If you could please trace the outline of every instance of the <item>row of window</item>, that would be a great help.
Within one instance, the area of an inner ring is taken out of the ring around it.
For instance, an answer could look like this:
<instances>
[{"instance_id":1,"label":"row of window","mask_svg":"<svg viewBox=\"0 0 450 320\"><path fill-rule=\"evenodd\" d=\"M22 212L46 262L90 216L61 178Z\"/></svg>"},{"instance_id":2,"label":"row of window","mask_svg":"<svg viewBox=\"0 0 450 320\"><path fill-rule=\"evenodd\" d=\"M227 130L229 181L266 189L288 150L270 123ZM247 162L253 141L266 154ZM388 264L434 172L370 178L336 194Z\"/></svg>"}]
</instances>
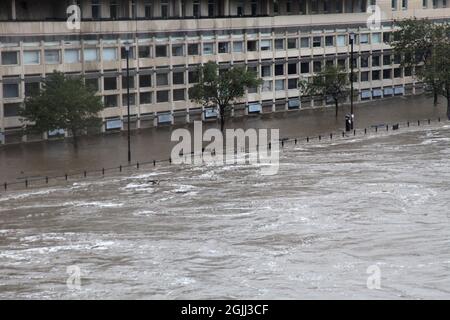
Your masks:
<instances>
[{"instance_id":1,"label":"row of window","mask_svg":"<svg viewBox=\"0 0 450 320\"><path fill-rule=\"evenodd\" d=\"M401 78L404 76L411 76L412 72L411 68L396 68L380 70L364 71L359 73L360 82L397 78ZM261 88L261 92L280 91L287 89L298 89L298 78L290 79L276 79L264 80ZM17 83L3 83L3 96L7 99L12 99L20 97L19 91L20 85ZM171 101L182 101L187 99L186 94L186 88L173 89L173 97ZM25 96L29 96L33 93L39 91L40 85L38 82L25 83ZM170 90L160 90L156 92L156 103L169 102L169 96ZM112 77L103 78L105 90L113 90L117 89L117 79ZM106 107L117 107L118 95L105 95L105 103ZM140 100L141 104L148 104L153 103L152 92L140 92ZM139 77L140 87L143 89L151 85L151 77L148 75L142 75ZM87 84L98 89L98 79L86 79ZM122 88L126 88L127 84L127 77L122 77ZM135 105L135 93L130 94L131 105ZM135 89L134 77L130 77L130 87ZM123 93L123 105L127 105L127 95ZM249 88L249 93L257 93L258 88ZM358 73L355 73L354 81L358 83ZM180 77L179 83L185 82Z\"/></svg>"},{"instance_id":2,"label":"row of window","mask_svg":"<svg viewBox=\"0 0 450 320\"><path fill-rule=\"evenodd\" d=\"M245 43L243 41L225 42L218 42L217 45L213 42L206 42L201 45L197 43L187 45L187 50L185 44L172 44L169 52L169 45L141 45L137 47L138 52L137 56L140 58L167 57L172 56L193 56L202 54L207 55L235 53L249 52L294 49L299 49L298 38L290 38L288 39L262 40L250 40ZM69 64L82 62L82 57L84 62L96 62L100 61L100 50L97 48L86 48L82 51L79 49L64 49L64 61L62 61L61 49L52 49L44 50L44 64L56 64L65 63ZM310 48L342 46L347 46L347 35L325 36L301 37L300 41L300 48ZM25 50L23 53L23 65L38 65L42 63L40 50ZM1 65L19 65L19 51L6 51L1 53ZM356 42L362 44L377 43L381 43L381 33L374 33L370 34L361 34L356 37ZM117 48L113 47L105 47L102 51L102 61L117 61L119 57ZM131 47L129 51L122 47L120 53L120 59L126 59L128 54L131 59L136 59L136 47ZM389 33L383 33L383 39L389 41Z\"/></svg>"}]
</instances>

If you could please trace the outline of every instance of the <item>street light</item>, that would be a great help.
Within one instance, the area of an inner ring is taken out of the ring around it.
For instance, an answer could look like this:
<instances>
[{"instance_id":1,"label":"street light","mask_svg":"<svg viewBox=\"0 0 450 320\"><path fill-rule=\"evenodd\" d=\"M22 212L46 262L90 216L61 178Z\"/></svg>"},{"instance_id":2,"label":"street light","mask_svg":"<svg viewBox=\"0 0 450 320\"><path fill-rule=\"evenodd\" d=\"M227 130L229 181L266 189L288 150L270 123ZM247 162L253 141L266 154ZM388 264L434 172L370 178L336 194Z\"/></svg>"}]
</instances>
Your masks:
<instances>
[{"instance_id":1,"label":"street light","mask_svg":"<svg viewBox=\"0 0 450 320\"><path fill-rule=\"evenodd\" d=\"M128 162L131 163L131 144L130 119L130 83L129 64L129 60L131 44L126 42L125 47L126 54L127 68L127 106L128 134Z\"/></svg>"},{"instance_id":2,"label":"street light","mask_svg":"<svg viewBox=\"0 0 450 320\"><path fill-rule=\"evenodd\" d=\"M354 76L353 72L354 64L354 46L355 34L352 32L350 32L349 37L350 44L351 48L350 57L350 84L351 88L350 97L351 112L350 117L351 124L350 125L352 131L354 128L354 113L353 98L354 92L353 94L354 87L353 89Z\"/></svg>"}]
</instances>

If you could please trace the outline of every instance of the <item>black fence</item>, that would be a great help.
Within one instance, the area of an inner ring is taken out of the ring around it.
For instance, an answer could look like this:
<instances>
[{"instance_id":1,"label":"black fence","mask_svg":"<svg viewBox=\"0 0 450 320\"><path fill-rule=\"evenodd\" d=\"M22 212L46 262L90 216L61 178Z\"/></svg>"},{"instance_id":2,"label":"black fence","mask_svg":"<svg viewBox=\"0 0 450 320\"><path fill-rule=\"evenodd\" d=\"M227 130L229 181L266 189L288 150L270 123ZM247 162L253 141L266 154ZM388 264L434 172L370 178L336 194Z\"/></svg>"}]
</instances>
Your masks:
<instances>
[{"instance_id":1,"label":"black fence","mask_svg":"<svg viewBox=\"0 0 450 320\"><path fill-rule=\"evenodd\" d=\"M41 187L56 183L62 183L72 181L76 182L84 179L98 177L104 177L110 174L117 174L134 171L144 168L154 168L161 164L172 165L172 158L160 160L153 160L124 165L120 165L113 167L108 167L92 170L86 170L69 173L65 173L61 175L30 178L18 178L13 182L4 182L2 188L0 185L0 191L5 192L12 189L21 189L35 187ZM288 144L295 145L302 143L308 143L324 141L330 141L340 139L344 139L353 137L392 131L397 131L405 128L425 126L434 123L441 123L441 117L433 120L429 119L425 119L389 124L378 124L362 129L355 129L351 131L331 132L327 134L293 138L287 137L280 139L279 144L281 149L287 146ZM193 153L183 155L186 156L197 156ZM203 149L201 156L208 150ZM268 148L271 149L271 144L268 142ZM214 155L214 151L210 151Z\"/></svg>"}]
</instances>

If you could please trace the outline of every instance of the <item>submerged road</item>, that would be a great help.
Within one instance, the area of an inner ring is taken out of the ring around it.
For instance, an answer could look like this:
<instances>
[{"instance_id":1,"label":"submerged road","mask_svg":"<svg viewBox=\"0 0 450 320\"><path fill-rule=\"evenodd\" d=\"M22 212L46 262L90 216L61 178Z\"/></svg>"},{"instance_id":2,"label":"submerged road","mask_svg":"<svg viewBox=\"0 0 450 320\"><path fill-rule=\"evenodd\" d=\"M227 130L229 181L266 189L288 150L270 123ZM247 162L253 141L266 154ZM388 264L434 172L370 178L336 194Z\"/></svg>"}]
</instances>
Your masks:
<instances>
[{"instance_id":1,"label":"submerged road","mask_svg":"<svg viewBox=\"0 0 450 320\"><path fill-rule=\"evenodd\" d=\"M16 145L9 145L0 147L0 183L18 181L26 178L59 175L64 173L118 166L127 162L127 143L126 132L82 138L80 142L79 150L75 152L73 146L66 141L47 141ZM344 123L343 117L350 107L341 107L339 119L335 119L335 112L333 107L284 112L237 118L233 119L226 125L230 128L280 128L280 137L301 137L328 133L332 131L342 130ZM361 104L355 107L356 123L357 128L364 128L374 124L391 123L395 122L430 118L435 119L439 117L445 118L446 108L444 101L437 107L433 107L431 99L422 96L401 97ZM132 141L133 162L143 162L158 159L168 159L172 146L170 139L171 133L177 127L160 127L133 132ZM217 127L216 123L204 124L204 128ZM192 125L186 125L185 128L192 128Z\"/></svg>"}]
</instances>

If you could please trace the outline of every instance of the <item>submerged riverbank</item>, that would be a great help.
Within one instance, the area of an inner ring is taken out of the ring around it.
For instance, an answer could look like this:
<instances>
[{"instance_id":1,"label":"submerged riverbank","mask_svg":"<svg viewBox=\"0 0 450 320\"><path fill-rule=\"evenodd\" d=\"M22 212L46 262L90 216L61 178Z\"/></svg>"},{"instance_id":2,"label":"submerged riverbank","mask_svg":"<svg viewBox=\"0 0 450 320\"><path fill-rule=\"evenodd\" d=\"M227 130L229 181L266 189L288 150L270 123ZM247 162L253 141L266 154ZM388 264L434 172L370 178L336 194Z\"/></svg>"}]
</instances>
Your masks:
<instances>
[{"instance_id":1,"label":"submerged riverbank","mask_svg":"<svg viewBox=\"0 0 450 320\"><path fill-rule=\"evenodd\" d=\"M0 147L0 182L13 181L18 178L22 181L26 178L60 175L69 171L82 171L88 169L118 166L126 163L127 153L127 137L123 134L88 137L81 139L79 150L75 152L72 145L66 141L49 141L32 143L20 145L11 145ZM284 112L237 118L232 119L227 125L231 128L280 128L280 137L295 137L322 134L343 130L346 107L341 110L340 117L336 120L333 108L323 108ZM443 102L437 107L432 106L432 100L421 96L411 96L375 101L355 106L356 122L357 128L371 127L371 125L429 118L436 119L441 116L444 120L446 116L446 110ZM156 159L168 159L173 145L170 141L171 133L176 127L161 127L132 133L132 142L133 162L144 162ZM204 123L205 128L215 127L216 123ZM192 124L184 127L192 128Z\"/></svg>"}]
</instances>

